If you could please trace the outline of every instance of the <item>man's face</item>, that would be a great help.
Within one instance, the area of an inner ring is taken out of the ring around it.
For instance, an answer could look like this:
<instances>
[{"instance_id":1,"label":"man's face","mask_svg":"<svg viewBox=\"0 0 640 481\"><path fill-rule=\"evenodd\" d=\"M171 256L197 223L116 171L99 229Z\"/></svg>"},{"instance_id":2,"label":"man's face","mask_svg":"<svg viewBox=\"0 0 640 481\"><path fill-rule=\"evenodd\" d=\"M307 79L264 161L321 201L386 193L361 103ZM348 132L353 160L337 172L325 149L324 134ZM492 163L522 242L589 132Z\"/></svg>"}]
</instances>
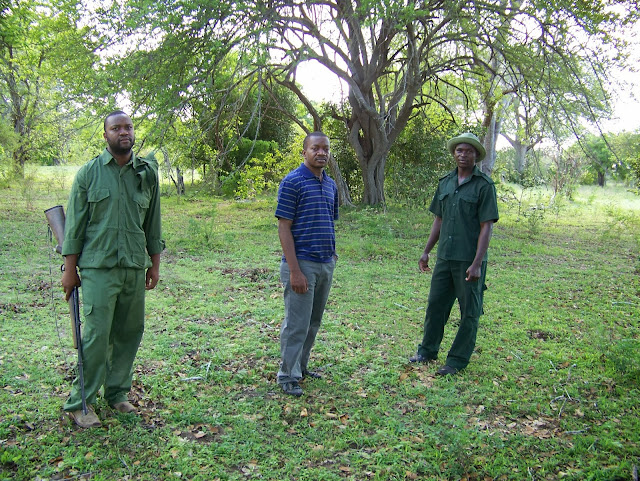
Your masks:
<instances>
[{"instance_id":1,"label":"man's face","mask_svg":"<svg viewBox=\"0 0 640 481\"><path fill-rule=\"evenodd\" d=\"M318 172L328 165L330 146L328 137L320 136L314 136L307 139L307 143L302 152L305 164L310 170Z\"/></svg>"},{"instance_id":2,"label":"man's face","mask_svg":"<svg viewBox=\"0 0 640 481\"><path fill-rule=\"evenodd\" d=\"M125 114L117 114L106 118L104 137L107 142L109 151L113 154L118 155L126 154L130 152L135 143L135 137L133 124L129 116Z\"/></svg>"},{"instance_id":3,"label":"man's face","mask_svg":"<svg viewBox=\"0 0 640 481\"><path fill-rule=\"evenodd\" d=\"M473 167L475 164L477 156L477 151L471 144L461 143L455 146L454 153L454 157L456 161L458 167L465 168Z\"/></svg>"}]
</instances>

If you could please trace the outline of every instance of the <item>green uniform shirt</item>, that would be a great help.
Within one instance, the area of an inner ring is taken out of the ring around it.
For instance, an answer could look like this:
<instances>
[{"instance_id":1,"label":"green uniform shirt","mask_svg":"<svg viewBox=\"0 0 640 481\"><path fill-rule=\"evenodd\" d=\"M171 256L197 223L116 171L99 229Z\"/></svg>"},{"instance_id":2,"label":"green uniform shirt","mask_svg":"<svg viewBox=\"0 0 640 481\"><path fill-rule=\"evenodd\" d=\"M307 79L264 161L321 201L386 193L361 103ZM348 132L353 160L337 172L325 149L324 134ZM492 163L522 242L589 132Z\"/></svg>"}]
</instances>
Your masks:
<instances>
[{"instance_id":1,"label":"green uniform shirt","mask_svg":"<svg viewBox=\"0 0 640 481\"><path fill-rule=\"evenodd\" d=\"M158 185L158 165L154 158L140 158L132 154L132 159L121 168L106 148L100 155L81 167L77 174L72 187L67 208L62 255L79 254L78 268L146 268L151 266L150 255L160 253L164 248L164 242L161 237L160 203Z\"/></svg>"},{"instance_id":2,"label":"green uniform shirt","mask_svg":"<svg viewBox=\"0 0 640 481\"><path fill-rule=\"evenodd\" d=\"M458 186L457 168L440 179L438 187L429 209L435 215L442 218L442 224L438 244L437 257L448 261L474 261L480 229L480 223L499 219L495 186L491 178L474 166L472 175Z\"/></svg>"}]
</instances>

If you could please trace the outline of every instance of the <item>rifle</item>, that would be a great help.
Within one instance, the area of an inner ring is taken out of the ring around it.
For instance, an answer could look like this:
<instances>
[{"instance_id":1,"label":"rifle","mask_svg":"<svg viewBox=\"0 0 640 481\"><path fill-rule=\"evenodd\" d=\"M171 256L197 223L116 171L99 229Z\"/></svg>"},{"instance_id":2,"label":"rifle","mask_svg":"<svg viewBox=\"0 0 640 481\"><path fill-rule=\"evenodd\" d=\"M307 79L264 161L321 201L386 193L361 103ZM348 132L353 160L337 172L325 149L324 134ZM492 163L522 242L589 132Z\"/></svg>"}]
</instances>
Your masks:
<instances>
[{"instance_id":1,"label":"rifle","mask_svg":"<svg viewBox=\"0 0 640 481\"><path fill-rule=\"evenodd\" d=\"M79 310L79 293L78 288L76 285L73 289L69 298L69 305L72 329L73 347L78 351L78 379L80 387L82 402L82 410L83 414L87 414L87 409L83 371L83 356L81 332L81 322ZM62 245L64 238L65 216L63 207L60 204L44 211L48 222L49 230L53 235L57 243L55 250L57 253L62 254ZM62 265L60 270L64 271L64 265Z\"/></svg>"}]
</instances>

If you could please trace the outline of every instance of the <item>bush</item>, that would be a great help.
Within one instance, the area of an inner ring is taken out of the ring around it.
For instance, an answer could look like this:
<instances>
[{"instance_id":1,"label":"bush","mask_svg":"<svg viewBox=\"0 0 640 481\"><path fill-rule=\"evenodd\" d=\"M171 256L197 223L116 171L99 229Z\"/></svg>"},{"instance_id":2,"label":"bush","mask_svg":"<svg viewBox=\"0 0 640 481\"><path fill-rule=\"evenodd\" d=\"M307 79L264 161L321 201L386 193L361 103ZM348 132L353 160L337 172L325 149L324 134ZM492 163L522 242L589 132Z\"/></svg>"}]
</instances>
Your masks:
<instances>
[{"instance_id":1,"label":"bush","mask_svg":"<svg viewBox=\"0 0 640 481\"><path fill-rule=\"evenodd\" d=\"M288 172L298 167L299 163L298 157L292 152L286 155L277 150L275 153L266 153L263 158L253 158L239 171L232 174L224 179L222 190L224 195L229 195L231 191L235 197L244 199L249 198L253 198L265 191L277 188L280 182Z\"/></svg>"},{"instance_id":2,"label":"bush","mask_svg":"<svg viewBox=\"0 0 640 481\"><path fill-rule=\"evenodd\" d=\"M438 179L456 166L446 147L446 141L461 132L469 131L480 134L474 126L456 126L446 121L436 122L440 118L434 113L414 118L402 133L392 147L386 167L385 191L388 197L401 205L420 207L428 206L438 183Z\"/></svg>"}]
</instances>

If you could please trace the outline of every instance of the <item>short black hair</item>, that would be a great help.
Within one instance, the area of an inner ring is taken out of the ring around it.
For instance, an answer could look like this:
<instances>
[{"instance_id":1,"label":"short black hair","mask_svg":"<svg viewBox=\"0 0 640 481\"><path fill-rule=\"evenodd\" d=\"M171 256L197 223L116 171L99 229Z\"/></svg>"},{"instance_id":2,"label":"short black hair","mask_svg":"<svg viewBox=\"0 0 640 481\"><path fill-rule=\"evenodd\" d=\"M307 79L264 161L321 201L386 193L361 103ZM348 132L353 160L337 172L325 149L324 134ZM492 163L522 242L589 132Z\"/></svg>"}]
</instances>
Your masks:
<instances>
[{"instance_id":1,"label":"short black hair","mask_svg":"<svg viewBox=\"0 0 640 481\"><path fill-rule=\"evenodd\" d=\"M303 141L303 149L306 149L308 143L308 139L312 137L324 137L328 139L330 139L328 135L320 131L315 131L306 135Z\"/></svg>"},{"instance_id":2,"label":"short black hair","mask_svg":"<svg viewBox=\"0 0 640 481\"><path fill-rule=\"evenodd\" d=\"M127 113L121 110L116 110L111 112L105 117L104 122L104 129L106 132L106 123L109 118L116 115L128 115Z\"/></svg>"}]
</instances>

